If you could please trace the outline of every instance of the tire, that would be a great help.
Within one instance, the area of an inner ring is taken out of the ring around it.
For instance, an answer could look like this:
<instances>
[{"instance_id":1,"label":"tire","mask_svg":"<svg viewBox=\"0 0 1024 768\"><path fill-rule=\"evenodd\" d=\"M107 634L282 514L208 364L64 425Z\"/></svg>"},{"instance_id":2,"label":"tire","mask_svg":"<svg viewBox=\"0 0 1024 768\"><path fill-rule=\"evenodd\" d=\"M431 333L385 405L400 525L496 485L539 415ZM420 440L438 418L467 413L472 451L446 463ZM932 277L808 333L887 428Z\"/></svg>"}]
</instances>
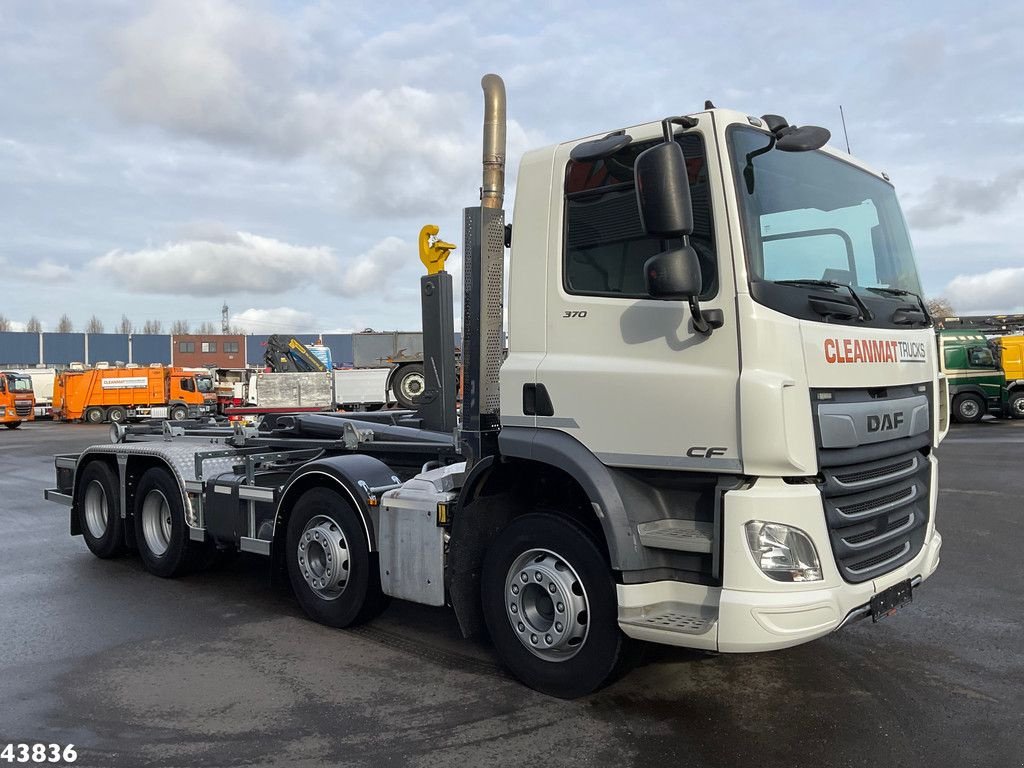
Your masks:
<instances>
[{"instance_id":1,"label":"tire","mask_svg":"<svg viewBox=\"0 0 1024 768\"><path fill-rule=\"evenodd\" d=\"M351 626L368 620L378 614L386 604L381 588L377 558L370 553L362 520L349 502L336 492L327 488L312 488L300 497L292 510L287 527L285 558L290 581L299 604L308 616L319 623L340 628Z\"/></svg>"},{"instance_id":2,"label":"tire","mask_svg":"<svg viewBox=\"0 0 1024 768\"><path fill-rule=\"evenodd\" d=\"M188 408L182 405L176 405L171 408L170 413L170 419L174 421L182 421L188 419Z\"/></svg>"},{"instance_id":3,"label":"tire","mask_svg":"<svg viewBox=\"0 0 1024 768\"><path fill-rule=\"evenodd\" d=\"M392 388L396 400L403 408L410 409L417 408L426 385L422 364L412 364L403 367L396 376L392 383Z\"/></svg>"},{"instance_id":4,"label":"tire","mask_svg":"<svg viewBox=\"0 0 1024 768\"><path fill-rule=\"evenodd\" d=\"M106 462L92 460L83 468L79 483L80 492L77 506L78 524L89 550L98 558L107 559L122 555L126 550L124 534L124 520L121 516L119 487L116 475Z\"/></svg>"},{"instance_id":5,"label":"tire","mask_svg":"<svg viewBox=\"0 0 1024 768\"><path fill-rule=\"evenodd\" d=\"M119 424L126 422L127 415L126 410L121 407L111 407L107 412L107 418L110 423Z\"/></svg>"},{"instance_id":6,"label":"tire","mask_svg":"<svg viewBox=\"0 0 1024 768\"><path fill-rule=\"evenodd\" d=\"M171 578L182 574L192 569L196 563L197 553L189 541L181 494L177 483L167 470L155 466L144 473L136 486L133 520L136 546L145 569L160 578Z\"/></svg>"},{"instance_id":7,"label":"tire","mask_svg":"<svg viewBox=\"0 0 1024 768\"><path fill-rule=\"evenodd\" d=\"M91 407L85 410L84 417L85 421L92 424L98 424L103 423L105 415L102 408L95 407Z\"/></svg>"},{"instance_id":8,"label":"tire","mask_svg":"<svg viewBox=\"0 0 1024 768\"><path fill-rule=\"evenodd\" d=\"M1010 417L1016 419L1024 419L1024 392L1016 392L1011 394L1008 405L1008 409Z\"/></svg>"},{"instance_id":9,"label":"tire","mask_svg":"<svg viewBox=\"0 0 1024 768\"><path fill-rule=\"evenodd\" d=\"M985 402L977 395L969 393L965 393L957 396L953 399L952 408L954 420L960 423L975 423L981 421L986 412Z\"/></svg>"},{"instance_id":10,"label":"tire","mask_svg":"<svg viewBox=\"0 0 1024 768\"><path fill-rule=\"evenodd\" d=\"M623 671L630 655L626 652L630 642L618 627L616 592L607 558L595 538L576 523L557 514L531 513L513 519L496 537L484 557L481 591L485 623L498 653L509 671L526 685L545 694L568 699L586 695L602 687ZM564 613L564 623L557 620Z\"/></svg>"},{"instance_id":11,"label":"tire","mask_svg":"<svg viewBox=\"0 0 1024 768\"><path fill-rule=\"evenodd\" d=\"M22 425L22 421L18 420L20 421L6 422L5 421L4 425L7 429L12 430L18 429Z\"/></svg>"}]
</instances>

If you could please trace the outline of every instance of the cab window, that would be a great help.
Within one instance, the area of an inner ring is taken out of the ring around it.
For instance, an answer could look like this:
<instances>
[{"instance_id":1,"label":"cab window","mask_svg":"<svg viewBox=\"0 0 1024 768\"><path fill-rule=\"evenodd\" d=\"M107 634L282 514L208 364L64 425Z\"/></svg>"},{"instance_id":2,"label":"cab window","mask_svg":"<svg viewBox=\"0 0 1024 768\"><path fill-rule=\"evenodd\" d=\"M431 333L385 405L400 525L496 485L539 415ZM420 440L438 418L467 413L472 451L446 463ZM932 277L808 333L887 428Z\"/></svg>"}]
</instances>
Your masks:
<instances>
[{"instance_id":1,"label":"cab window","mask_svg":"<svg viewBox=\"0 0 1024 768\"><path fill-rule=\"evenodd\" d=\"M196 386L194 380L190 378L182 378L180 382L181 389L188 392L196 392Z\"/></svg>"},{"instance_id":2,"label":"cab window","mask_svg":"<svg viewBox=\"0 0 1024 768\"><path fill-rule=\"evenodd\" d=\"M970 366L976 368L995 368L995 359L990 349L986 347L972 347L969 351L969 358Z\"/></svg>"},{"instance_id":3,"label":"cab window","mask_svg":"<svg viewBox=\"0 0 1024 768\"><path fill-rule=\"evenodd\" d=\"M647 259L665 249L661 239L649 237L642 227L633 178L633 169L636 157L659 141L649 141L630 145L606 158L585 162L568 161L565 179L565 235L563 282L565 290L570 294L635 298L648 298L644 276L644 265ZM688 169L694 217L694 231L690 241L699 258L702 271L702 299L712 298L717 292L717 265L711 211L709 176L703 139L697 134L682 134L675 139L682 146Z\"/></svg>"}]
</instances>

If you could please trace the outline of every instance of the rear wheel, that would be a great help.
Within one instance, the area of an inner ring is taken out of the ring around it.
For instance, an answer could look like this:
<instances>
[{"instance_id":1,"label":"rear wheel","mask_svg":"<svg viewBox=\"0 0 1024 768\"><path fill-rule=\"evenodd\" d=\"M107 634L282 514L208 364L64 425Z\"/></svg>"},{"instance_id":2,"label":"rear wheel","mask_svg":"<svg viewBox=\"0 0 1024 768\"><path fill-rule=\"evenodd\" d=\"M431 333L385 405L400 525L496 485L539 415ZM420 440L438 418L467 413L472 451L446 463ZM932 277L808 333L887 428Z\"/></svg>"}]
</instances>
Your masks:
<instances>
[{"instance_id":1,"label":"rear wheel","mask_svg":"<svg viewBox=\"0 0 1024 768\"><path fill-rule=\"evenodd\" d=\"M615 589L607 559L593 536L571 520L549 513L532 513L513 519L494 540L485 556L482 577L483 614L494 645L508 669L526 685L548 695L564 698L582 697L606 684L623 668L628 640L618 627Z\"/></svg>"},{"instance_id":2,"label":"rear wheel","mask_svg":"<svg viewBox=\"0 0 1024 768\"><path fill-rule=\"evenodd\" d=\"M969 393L964 393L953 399L953 415L955 420L961 423L975 423L981 420L985 413L985 404L981 397L977 395Z\"/></svg>"},{"instance_id":3,"label":"rear wheel","mask_svg":"<svg viewBox=\"0 0 1024 768\"><path fill-rule=\"evenodd\" d=\"M1017 419L1024 419L1024 392L1018 392L1011 394L1009 402L1009 412L1011 417Z\"/></svg>"},{"instance_id":4,"label":"rear wheel","mask_svg":"<svg viewBox=\"0 0 1024 768\"><path fill-rule=\"evenodd\" d=\"M94 407L90 407L85 411L84 418L88 423L99 424L104 421L104 413L102 408Z\"/></svg>"},{"instance_id":5,"label":"rear wheel","mask_svg":"<svg viewBox=\"0 0 1024 768\"><path fill-rule=\"evenodd\" d=\"M314 488L304 493L295 504L288 522L286 542L286 556L288 575L298 602L308 616L320 623L335 627L345 627L368 620L378 613L385 604L376 557L371 557L362 520L348 501L335 491L325 488Z\"/></svg>"},{"instance_id":6,"label":"rear wheel","mask_svg":"<svg viewBox=\"0 0 1024 768\"><path fill-rule=\"evenodd\" d=\"M108 410L107 415L108 420L112 423L118 424L123 423L126 419L126 410L121 407L113 407Z\"/></svg>"},{"instance_id":7,"label":"rear wheel","mask_svg":"<svg viewBox=\"0 0 1024 768\"><path fill-rule=\"evenodd\" d=\"M425 378L422 364L411 364L403 367L396 376L393 382L393 390L397 401L403 408L416 409L425 390Z\"/></svg>"},{"instance_id":8,"label":"rear wheel","mask_svg":"<svg viewBox=\"0 0 1024 768\"><path fill-rule=\"evenodd\" d=\"M124 534L124 521L121 516L117 478L111 468L103 461L92 461L83 468L79 483L80 491L77 508L79 527L90 551L99 558L107 559L121 555L125 551Z\"/></svg>"},{"instance_id":9,"label":"rear wheel","mask_svg":"<svg viewBox=\"0 0 1024 768\"><path fill-rule=\"evenodd\" d=\"M181 492L174 478L163 468L155 467L146 471L140 479L135 493L134 522L135 539L144 567L151 573L164 579L183 574L193 566L197 555L189 540Z\"/></svg>"}]
</instances>

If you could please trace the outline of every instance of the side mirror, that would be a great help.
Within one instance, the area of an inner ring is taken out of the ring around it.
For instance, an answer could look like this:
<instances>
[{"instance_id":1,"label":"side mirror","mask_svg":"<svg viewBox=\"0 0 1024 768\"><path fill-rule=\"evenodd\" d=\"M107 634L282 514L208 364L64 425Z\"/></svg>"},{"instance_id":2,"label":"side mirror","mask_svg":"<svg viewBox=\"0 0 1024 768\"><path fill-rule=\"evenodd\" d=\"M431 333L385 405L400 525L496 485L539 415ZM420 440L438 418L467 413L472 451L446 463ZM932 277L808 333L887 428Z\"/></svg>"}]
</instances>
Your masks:
<instances>
[{"instance_id":1,"label":"side mirror","mask_svg":"<svg viewBox=\"0 0 1024 768\"><path fill-rule=\"evenodd\" d=\"M645 263L645 277L647 292L652 298L668 300L688 300L699 295L701 288L701 269L697 255L693 248L687 245L680 248L662 252L651 257Z\"/></svg>"},{"instance_id":2,"label":"side mirror","mask_svg":"<svg viewBox=\"0 0 1024 768\"><path fill-rule=\"evenodd\" d=\"M635 160L634 175L639 210L643 227L648 234L668 238L683 237L693 232L693 218L689 183L685 159L681 146L673 139L644 150Z\"/></svg>"}]
</instances>

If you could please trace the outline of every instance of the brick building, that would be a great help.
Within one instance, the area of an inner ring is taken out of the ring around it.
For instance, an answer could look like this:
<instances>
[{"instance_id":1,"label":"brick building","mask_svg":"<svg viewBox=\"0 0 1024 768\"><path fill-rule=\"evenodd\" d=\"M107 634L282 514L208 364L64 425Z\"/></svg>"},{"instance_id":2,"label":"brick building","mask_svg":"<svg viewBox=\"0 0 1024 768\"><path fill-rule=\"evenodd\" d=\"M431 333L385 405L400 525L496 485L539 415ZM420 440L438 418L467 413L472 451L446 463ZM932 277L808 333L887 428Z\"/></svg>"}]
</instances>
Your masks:
<instances>
[{"instance_id":1,"label":"brick building","mask_svg":"<svg viewBox=\"0 0 1024 768\"><path fill-rule=\"evenodd\" d=\"M246 366L246 337L241 335L201 334L172 335L172 365L179 367L212 368L242 368Z\"/></svg>"}]
</instances>

